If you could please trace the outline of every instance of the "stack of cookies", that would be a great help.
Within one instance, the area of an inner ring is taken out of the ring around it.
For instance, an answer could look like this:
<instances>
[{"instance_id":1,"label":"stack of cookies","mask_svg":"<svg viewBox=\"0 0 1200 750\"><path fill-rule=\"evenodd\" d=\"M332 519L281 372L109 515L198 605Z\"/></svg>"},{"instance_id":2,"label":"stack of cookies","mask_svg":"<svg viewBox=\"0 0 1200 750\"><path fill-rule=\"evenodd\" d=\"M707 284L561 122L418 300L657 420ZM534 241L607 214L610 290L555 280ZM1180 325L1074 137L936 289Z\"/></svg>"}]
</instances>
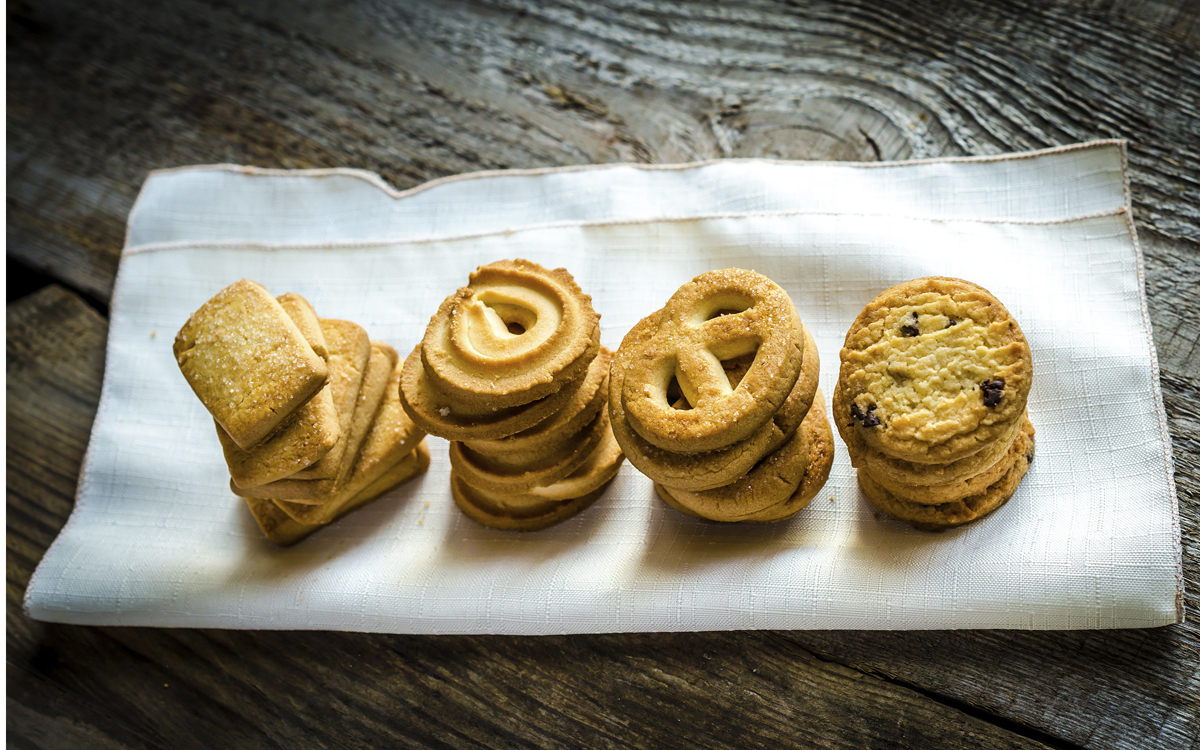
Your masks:
<instances>
[{"instance_id":1,"label":"stack of cookies","mask_svg":"<svg viewBox=\"0 0 1200 750\"><path fill-rule=\"evenodd\" d=\"M462 513L481 524L498 529L533 530L548 527L576 514L596 500L616 474L623 456L612 434L605 406L610 353L600 345L599 317L571 275L563 269L549 270L526 260L505 260L482 266L469 276L469 284L445 299L429 323L424 338L403 364L400 392L402 405L415 423L429 433L450 440L451 492Z\"/></svg>"},{"instance_id":2,"label":"stack of cookies","mask_svg":"<svg viewBox=\"0 0 1200 750\"><path fill-rule=\"evenodd\" d=\"M814 343L786 291L762 275L740 268L703 273L679 289L663 308L635 324L620 345L611 369L609 413L616 439L633 465L654 481L657 493L665 503L687 514L715 521L776 521L789 518L808 504L826 482L833 459L833 439L818 386L819 358Z\"/></svg>"},{"instance_id":3,"label":"stack of cookies","mask_svg":"<svg viewBox=\"0 0 1200 750\"><path fill-rule=\"evenodd\" d=\"M1031 352L1019 326L1001 302L982 287L956 278L930 277L902 283L883 292L864 309L847 333L833 403L835 422L847 446L864 496L880 511L920 529L939 530L974 521L1001 506L1013 495L1033 459L1034 431L1025 407L1032 379Z\"/></svg>"},{"instance_id":4,"label":"stack of cookies","mask_svg":"<svg viewBox=\"0 0 1200 750\"><path fill-rule=\"evenodd\" d=\"M214 419L235 494L243 497L267 538L279 544L290 544L428 469L429 454L422 440L424 433L412 423L398 403L398 353L386 343L370 340L365 330L348 321L318 318L311 305L296 293L274 298L259 284L244 279L222 290L192 315L175 338L174 352L182 373Z\"/></svg>"}]
</instances>

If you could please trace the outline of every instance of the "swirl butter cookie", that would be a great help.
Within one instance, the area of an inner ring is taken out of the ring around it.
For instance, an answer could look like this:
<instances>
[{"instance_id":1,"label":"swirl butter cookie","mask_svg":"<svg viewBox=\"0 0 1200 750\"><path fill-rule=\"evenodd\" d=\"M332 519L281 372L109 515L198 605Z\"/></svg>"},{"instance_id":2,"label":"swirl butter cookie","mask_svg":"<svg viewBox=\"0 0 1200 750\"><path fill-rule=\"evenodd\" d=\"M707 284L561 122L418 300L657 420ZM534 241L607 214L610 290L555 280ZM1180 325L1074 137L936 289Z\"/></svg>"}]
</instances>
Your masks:
<instances>
[{"instance_id":1,"label":"swirl butter cookie","mask_svg":"<svg viewBox=\"0 0 1200 750\"><path fill-rule=\"evenodd\" d=\"M597 447L587 456L585 461L567 476L550 484L535 486L521 492L505 492L471 486L452 470L451 477L452 495L462 512L476 522L494 528L510 530L537 530L560 522L578 513L593 503L615 477L624 457L610 430L605 430Z\"/></svg>"},{"instance_id":2,"label":"swirl butter cookie","mask_svg":"<svg viewBox=\"0 0 1200 750\"><path fill-rule=\"evenodd\" d=\"M595 417L608 401L608 382L612 353L603 346L577 387L570 388L571 398L558 410L548 418L525 430L503 438L467 440L462 441L466 447L477 453L501 456L522 453L530 454L552 449L576 434Z\"/></svg>"},{"instance_id":3,"label":"swirl butter cookie","mask_svg":"<svg viewBox=\"0 0 1200 750\"><path fill-rule=\"evenodd\" d=\"M853 430L867 445L893 457L917 463L947 463L975 454L1021 421L1032 378L1032 357L1023 332L1003 304L986 290L970 282L946 277L928 277L905 282L886 290L865 307L849 329L841 353L839 411L834 417L839 431Z\"/></svg>"},{"instance_id":4,"label":"swirl butter cookie","mask_svg":"<svg viewBox=\"0 0 1200 750\"><path fill-rule=\"evenodd\" d=\"M679 288L662 309L656 330L642 343L619 349L625 374L621 396L628 423L645 441L674 452L702 452L723 448L744 439L759 430L781 406L791 392L803 364L805 336L800 317L786 292L765 276L743 269L733 268L703 273ZM720 362L753 353L753 362L736 387L732 388ZM670 396L675 383L691 408L675 409Z\"/></svg>"},{"instance_id":5,"label":"swirl butter cookie","mask_svg":"<svg viewBox=\"0 0 1200 750\"><path fill-rule=\"evenodd\" d=\"M421 346L422 363L435 388L466 408L502 409L526 404L554 393L583 374L599 350L599 317L593 310L591 301L565 269L549 270L526 260L506 260L479 267L470 277L468 286L447 297L431 320Z\"/></svg>"},{"instance_id":6,"label":"swirl butter cookie","mask_svg":"<svg viewBox=\"0 0 1200 750\"><path fill-rule=\"evenodd\" d=\"M422 348L419 344L404 362L400 394L404 408L416 424L430 434L450 440L497 440L528 430L558 412L576 397L585 380L581 378L566 384L556 392L528 403L508 408L491 408L465 405L437 390L427 376L422 357Z\"/></svg>"},{"instance_id":7,"label":"swirl butter cookie","mask_svg":"<svg viewBox=\"0 0 1200 750\"><path fill-rule=\"evenodd\" d=\"M566 477L583 463L610 431L607 411L599 411L589 424L577 433L551 449L501 455L480 453L472 450L460 442L451 442L449 453L452 468L462 480L477 488L505 493L520 493L535 487L554 483Z\"/></svg>"}]
</instances>

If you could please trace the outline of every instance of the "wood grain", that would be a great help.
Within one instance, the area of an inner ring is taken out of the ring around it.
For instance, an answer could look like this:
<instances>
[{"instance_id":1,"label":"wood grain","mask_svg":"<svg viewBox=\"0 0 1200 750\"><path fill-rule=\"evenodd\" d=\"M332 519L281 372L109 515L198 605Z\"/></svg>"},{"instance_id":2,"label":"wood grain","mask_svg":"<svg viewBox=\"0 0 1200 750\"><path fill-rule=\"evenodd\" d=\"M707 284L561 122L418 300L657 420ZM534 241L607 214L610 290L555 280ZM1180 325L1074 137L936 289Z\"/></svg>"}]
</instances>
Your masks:
<instances>
[{"instance_id":1,"label":"wood grain","mask_svg":"<svg viewBox=\"0 0 1200 750\"><path fill-rule=\"evenodd\" d=\"M799 3L533 2L201 2L57 1L8 4L8 257L61 283L7 308L8 738L11 747L495 747L923 747L1200 748L1200 344L1200 8L1193 3L1092 0ZM762 632L518 638L80 628L31 622L19 610L29 574L68 516L101 382L106 324L79 296L108 303L129 211L148 169L195 163L232 162L274 167L348 166L374 170L399 188L470 170L626 161L673 162L723 156L878 160L1022 150L1101 137L1129 139L1131 190L1145 261L1145 281L1175 459L1183 535L1186 624L1157 630L1104 632Z\"/></svg>"},{"instance_id":2,"label":"wood grain","mask_svg":"<svg viewBox=\"0 0 1200 750\"><path fill-rule=\"evenodd\" d=\"M14 13L9 48L9 252L105 300L111 287L126 214L148 169L194 163L234 162L276 167L345 166L374 170L399 187L471 170L622 161L674 162L721 156L870 160L1004 152L1107 137L1129 138L1133 194L1138 220L1162 235L1200 240L1200 103L1200 55L1177 36L1140 25L1135 13L1114 19L1060 2L997 7L980 1L922 10L905 3L686 5L597 6L591 3L352 4L296 3L86 3L61 0Z\"/></svg>"}]
</instances>

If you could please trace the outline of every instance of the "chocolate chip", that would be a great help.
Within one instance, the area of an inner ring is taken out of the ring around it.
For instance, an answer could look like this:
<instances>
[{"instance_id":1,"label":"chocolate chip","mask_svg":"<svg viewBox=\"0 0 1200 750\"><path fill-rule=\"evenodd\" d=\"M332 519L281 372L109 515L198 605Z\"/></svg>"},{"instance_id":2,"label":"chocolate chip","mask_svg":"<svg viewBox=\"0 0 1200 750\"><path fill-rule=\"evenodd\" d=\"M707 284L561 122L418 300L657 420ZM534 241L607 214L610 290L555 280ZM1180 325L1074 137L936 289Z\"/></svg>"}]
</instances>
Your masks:
<instances>
[{"instance_id":1,"label":"chocolate chip","mask_svg":"<svg viewBox=\"0 0 1200 750\"><path fill-rule=\"evenodd\" d=\"M874 413L876 405L872 404L868 407L866 412L861 411L857 404L851 403L850 410L851 417L859 421L865 427L870 427L879 426L880 422Z\"/></svg>"},{"instance_id":2,"label":"chocolate chip","mask_svg":"<svg viewBox=\"0 0 1200 750\"><path fill-rule=\"evenodd\" d=\"M913 310L912 315L913 320L911 324L907 324L900 327L900 332L907 337L916 337L920 332L917 325L918 319L918 313Z\"/></svg>"},{"instance_id":3,"label":"chocolate chip","mask_svg":"<svg viewBox=\"0 0 1200 750\"><path fill-rule=\"evenodd\" d=\"M1002 393L1005 384L1003 379L999 378L993 380L989 379L984 381L979 385L982 392L984 405L988 407L994 407L1001 401Z\"/></svg>"},{"instance_id":4,"label":"chocolate chip","mask_svg":"<svg viewBox=\"0 0 1200 750\"><path fill-rule=\"evenodd\" d=\"M956 325L960 322L957 319L949 318L946 327L947 329Z\"/></svg>"}]
</instances>

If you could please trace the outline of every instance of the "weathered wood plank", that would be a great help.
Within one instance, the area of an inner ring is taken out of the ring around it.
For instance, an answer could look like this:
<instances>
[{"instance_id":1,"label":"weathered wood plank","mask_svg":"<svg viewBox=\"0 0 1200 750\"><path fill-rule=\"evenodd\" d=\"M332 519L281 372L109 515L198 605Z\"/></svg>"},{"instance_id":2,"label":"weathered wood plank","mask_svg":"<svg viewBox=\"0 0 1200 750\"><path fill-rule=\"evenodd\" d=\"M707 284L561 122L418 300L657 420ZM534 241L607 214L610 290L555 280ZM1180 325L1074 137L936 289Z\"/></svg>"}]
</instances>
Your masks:
<instances>
[{"instance_id":1,"label":"weathered wood plank","mask_svg":"<svg viewBox=\"0 0 1200 750\"><path fill-rule=\"evenodd\" d=\"M78 474L98 402L103 369L107 322L76 297L54 285L8 308L6 332L7 372L6 471L8 567L8 631L22 630L26 620L20 614L20 602L30 573L58 532L72 507Z\"/></svg>"},{"instance_id":2,"label":"weathered wood plank","mask_svg":"<svg viewBox=\"0 0 1200 750\"><path fill-rule=\"evenodd\" d=\"M62 0L13 13L9 47L9 252L107 300L126 214L148 169L182 164L227 161L277 167L348 166L374 170L399 187L470 170L619 161L675 162L726 155L819 159L887 159L1024 149L1101 137L1130 138L1133 188L1139 220L1164 235L1200 238L1199 54L1175 34L1144 27L1133 12L1121 18L1049 2L1015 11L976 1L927 11L900 3L839 6L641 4L598 9L591 4L501 2L446 6L440 3L371 4L257 3L234 7L196 2L91 4ZM1181 12L1165 27L1187 29L1197 14Z\"/></svg>"}]
</instances>

